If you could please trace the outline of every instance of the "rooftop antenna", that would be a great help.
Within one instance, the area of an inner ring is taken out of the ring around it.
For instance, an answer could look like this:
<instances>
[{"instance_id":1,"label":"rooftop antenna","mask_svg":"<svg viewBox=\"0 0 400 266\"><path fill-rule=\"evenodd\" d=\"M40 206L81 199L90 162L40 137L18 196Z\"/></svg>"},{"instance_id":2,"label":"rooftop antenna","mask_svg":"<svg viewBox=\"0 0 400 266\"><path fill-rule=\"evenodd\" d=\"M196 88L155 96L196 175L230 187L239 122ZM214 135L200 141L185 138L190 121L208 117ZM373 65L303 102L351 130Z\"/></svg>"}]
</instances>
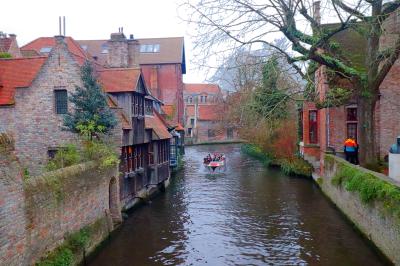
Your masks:
<instances>
[{"instance_id":1,"label":"rooftop antenna","mask_svg":"<svg viewBox=\"0 0 400 266\"><path fill-rule=\"evenodd\" d=\"M61 31L62 27L61 20L61 16L59 16L59 34L61 37Z\"/></svg>"},{"instance_id":2,"label":"rooftop antenna","mask_svg":"<svg viewBox=\"0 0 400 266\"><path fill-rule=\"evenodd\" d=\"M66 36L66 20L64 15L63 18L63 35Z\"/></svg>"}]
</instances>

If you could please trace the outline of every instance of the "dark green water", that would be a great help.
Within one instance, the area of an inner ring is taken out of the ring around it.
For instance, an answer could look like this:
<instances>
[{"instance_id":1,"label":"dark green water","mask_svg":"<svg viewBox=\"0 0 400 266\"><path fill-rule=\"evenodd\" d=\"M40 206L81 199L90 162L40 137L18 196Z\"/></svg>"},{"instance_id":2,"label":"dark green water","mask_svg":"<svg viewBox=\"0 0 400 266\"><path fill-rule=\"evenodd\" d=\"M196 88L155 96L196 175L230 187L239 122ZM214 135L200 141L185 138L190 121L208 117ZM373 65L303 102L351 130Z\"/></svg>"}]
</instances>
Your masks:
<instances>
[{"instance_id":1,"label":"dark green water","mask_svg":"<svg viewBox=\"0 0 400 266\"><path fill-rule=\"evenodd\" d=\"M240 145L226 145L224 146L206 146L188 147L186 151L184 171L176 176L166 192L153 200L150 204L142 206L133 212L120 229L114 234L109 242L92 260L90 265L255 265L381 265L385 263L357 233L334 206L323 196L321 192L311 180L288 177L276 170L265 169L259 162L240 153ZM212 174L202 167L202 158L209 152L214 150L223 151L228 158L226 171Z\"/></svg>"}]
</instances>

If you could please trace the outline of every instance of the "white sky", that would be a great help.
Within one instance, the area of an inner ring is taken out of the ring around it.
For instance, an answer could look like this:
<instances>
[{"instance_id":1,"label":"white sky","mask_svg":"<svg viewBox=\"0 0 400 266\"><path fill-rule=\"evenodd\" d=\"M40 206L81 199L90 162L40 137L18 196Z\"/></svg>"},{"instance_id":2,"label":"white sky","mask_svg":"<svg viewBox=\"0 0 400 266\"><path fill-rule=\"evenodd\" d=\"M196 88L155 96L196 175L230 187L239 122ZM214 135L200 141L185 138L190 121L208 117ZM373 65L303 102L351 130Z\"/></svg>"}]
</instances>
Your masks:
<instances>
[{"instance_id":1,"label":"white sky","mask_svg":"<svg viewBox=\"0 0 400 266\"><path fill-rule=\"evenodd\" d=\"M119 27L123 27L125 35L134 34L135 38L158 37L170 37L185 36L185 41L187 73L184 77L184 82L203 82L205 75L195 70L195 66L191 64L192 52L191 54L192 44L188 32L188 25L179 19L177 11L179 0L63 0L15 0L13 1L1 1L0 31L16 34L19 45L21 46L36 38L57 35L59 30L58 21L58 16L66 16L66 35L78 39L108 39L111 32L117 32Z\"/></svg>"}]
</instances>

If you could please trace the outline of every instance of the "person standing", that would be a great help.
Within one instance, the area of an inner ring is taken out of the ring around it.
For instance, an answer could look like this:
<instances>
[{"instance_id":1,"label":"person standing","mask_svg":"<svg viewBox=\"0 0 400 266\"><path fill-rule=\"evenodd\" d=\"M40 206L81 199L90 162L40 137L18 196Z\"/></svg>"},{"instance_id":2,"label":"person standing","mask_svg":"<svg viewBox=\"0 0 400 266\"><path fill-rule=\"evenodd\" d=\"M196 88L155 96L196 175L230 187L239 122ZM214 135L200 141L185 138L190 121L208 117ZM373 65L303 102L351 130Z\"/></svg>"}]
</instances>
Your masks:
<instances>
[{"instance_id":1,"label":"person standing","mask_svg":"<svg viewBox=\"0 0 400 266\"><path fill-rule=\"evenodd\" d=\"M358 164L358 146L354 138L353 137L349 137L351 138L346 139L344 143L344 151L346 159L346 161L347 161L353 164Z\"/></svg>"}]
</instances>

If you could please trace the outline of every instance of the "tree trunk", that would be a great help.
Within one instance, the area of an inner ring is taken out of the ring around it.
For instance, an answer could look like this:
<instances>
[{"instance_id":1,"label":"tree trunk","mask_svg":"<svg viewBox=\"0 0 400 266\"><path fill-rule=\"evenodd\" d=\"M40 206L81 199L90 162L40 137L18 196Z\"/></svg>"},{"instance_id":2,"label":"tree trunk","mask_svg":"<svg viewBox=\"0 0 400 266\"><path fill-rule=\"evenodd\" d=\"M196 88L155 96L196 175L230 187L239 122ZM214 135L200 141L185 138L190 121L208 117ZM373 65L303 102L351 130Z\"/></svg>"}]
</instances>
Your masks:
<instances>
[{"instance_id":1,"label":"tree trunk","mask_svg":"<svg viewBox=\"0 0 400 266\"><path fill-rule=\"evenodd\" d=\"M358 120L359 144L360 148L359 151L360 161L362 165L364 165L377 162L377 158L375 126L375 108L377 101L377 97L360 97L358 103Z\"/></svg>"}]
</instances>

